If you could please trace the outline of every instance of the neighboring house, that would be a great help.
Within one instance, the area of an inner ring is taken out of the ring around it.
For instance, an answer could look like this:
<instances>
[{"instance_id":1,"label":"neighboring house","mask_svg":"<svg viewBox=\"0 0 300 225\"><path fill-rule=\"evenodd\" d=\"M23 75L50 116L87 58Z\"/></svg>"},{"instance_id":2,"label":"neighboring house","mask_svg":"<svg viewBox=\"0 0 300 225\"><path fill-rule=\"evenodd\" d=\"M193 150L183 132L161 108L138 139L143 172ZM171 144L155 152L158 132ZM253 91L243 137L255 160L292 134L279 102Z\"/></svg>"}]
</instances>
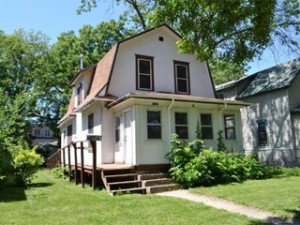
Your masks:
<instances>
[{"instance_id":1,"label":"neighboring house","mask_svg":"<svg viewBox=\"0 0 300 225\"><path fill-rule=\"evenodd\" d=\"M217 134L219 130L224 130L226 146L231 150L238 151L243 151L240 108L248 104L238 101L229 101L216 98L214 86L207 63L198 61L195 55L179 54L176 44L181 36L165 24L156 28L151 29L119 42L96 64L79 71L70 83L73 91L67 113L61 120L59 125L62 134L61 139L62 147L67 146L70 142L85 141L91 135L97 135L101 137L97 142L97 164L122 163L137 165L164 165L169 163L164 157L170 150L171 133L177 133L183 140L193 140L196 136L195 131L199 120L203 138L207 147L217 148ZM87 156L85 158L90 164L91 157Z\"/></svg>"},{"instance_id":2,"label":"neighboring house","mask_svg":"<svg viewBox=\"0 0 300 225\"><path fill-rule=\"evenodd\" d=\"M33 145L37 145L41 147L48 144L57 146L57 140L54 136L54 134L50 127L45 125L32 125L32 129L31 133L32 139L32 143Z\"/></svg>"},{"instance_id":3,"label":"neighboring house","mask_svg":"<svg viewBox=\"0 0 300 225\"><path fill-rule=\"evenodd\" d=\"M292 165L299 161L300 155L300 63L300 58L292 61L264 70L236 81L229 82L216 87L218 93L225 99L236 99L251 103L251 105L241 109L243 127L244 147L246 152L251 152L254 150L258 150L260 158L264 161L274 163L280 163L286 165Z\"/></svg>"}]
</instances>

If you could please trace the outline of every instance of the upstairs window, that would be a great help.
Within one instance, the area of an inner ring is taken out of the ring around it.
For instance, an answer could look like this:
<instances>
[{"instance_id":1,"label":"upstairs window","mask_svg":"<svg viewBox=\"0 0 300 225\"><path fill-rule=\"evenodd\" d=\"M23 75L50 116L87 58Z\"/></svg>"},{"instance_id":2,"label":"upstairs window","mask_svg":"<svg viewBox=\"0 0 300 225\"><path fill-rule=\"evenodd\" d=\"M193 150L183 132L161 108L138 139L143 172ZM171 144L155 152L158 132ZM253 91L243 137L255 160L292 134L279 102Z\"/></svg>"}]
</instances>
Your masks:
<instances>
[{"instance_id":1,"label":"upstairs window","mask_svg":"<svg viewBox=\"0 0 300 225\"><path fill-rule=\"evenodd\" d=\"M71 143L72 139L73 130L72 129L72 125L69 125L67 128L67 142L68 144Z\"/></svg>"},{"instance_id":2,"label":"upstairs window","mask_svg":"<svg viewBox=\"0 0 300 225\"><path fill-rule=\"evenodd\" d=\"M190 94L189 77L189 64L185 62L174 61L175 85L175 92L181 94Z\"/></svg>"},{"instance_id":3,"label":"upstairs window","mask_svg":"<svg viewBox=\"0 0 300 225\"><path fill-rule=\"evenodd\" d=\"M77 106L79 106L82 101L82 84L81 82L77 88L77 93L76 91L77 95Z\"/></svg>"},{"instance_id":4,"label":"upstairs window","mask_svg":"<svg viewBox=\"0 0 300 225\"><path fill-rule=\"evenodd\" d=\"M161 112L159 111L147 111L147 131L148 139L161 139Z\"/></svg>"},{"instance_id":5,"label":"upstairs window","mask_svg":"<svg viewBox=\"0 0 300 225\"><path fill-rule=\"evenodd\" d=\"M258 140L258 145L267 145L268 141L267 135L267 131L266 127L267 125L267 121L265 120L258 120L257 122L258 128L257 130L258 134L257 132Z\"/></svg>"},{"instance_id":6,"label":"upstairs window","mask_svg":"<svg viewBox=\"0 0 300 225\"><path fill-rule=\"evenodd\" d=\"M152 91L154 90L153 83L153 57L143 56L136 56L136 70L137 90L141 90Z\"/></svg>"},{"instance_id":7,"label":"upstairs window","mask_svg":"<svg viewBox=\"0 0 300 225\"><path fill-rule=\"evenodd\" d=\"M89 115L88 116L88 132L89 134L93 134L94 132L94 114L93 113Z\"/></svg>"},{"instance_id":8,"label":"upstairs window","mask_svg":"<svg viewBox=\"0 0 300 225\"><path fill-rule=\"evenodd\" d=\"M212 115L210 114L202 114L200 115L201 125L201 134L203 139L213 139L213 132Z\"/></svg>"},{"instance_id":9,"label":"upstairs window","mask_svg":"<svg viewBox=\"0 0 300 225\"><path fill-rule=\"evenodd\" d=\"M45 130L45 137L50 137L50 130Z\"/></svg>"},{"instance_id":10,"label":"upstairs window","mask_svg":"<svg viewBox=\"0 0 300 225\"><path fill-rule=\"evenodd\" d=\"M175 131L177 135L178 135L180 139L188 139L188 126L187 117L187 113L176 112L175 115Z\"/></svg>"},{"instance_id":11,"label":"upstairs window","mask_svg":"<svg viewBox=\"0 0 300 225\"><path fill-rule=\"evenodd\" d=\"M34 136L40 136L40 130L39 129L35 129L34 132Z\"/></svg>"},{"instance_id":12,"label":"upstairs window","mask_svg":"<svg viewBox=\"0 0 300 225\"><path fill-rule=\"evenodd\" d=\"M120 130L121 120L120 116L116 116L115 119L115 141L116 143L120 142Z\"/></svg>"},{"instance_id":13,"label":"upstairs window","mask_svg":"<svg viewBox=\"0 0 300 225\"><path fill-rule=\"evenodd\" d=\"M224 122L225 134L225 138L228 139L235 139L235 130L234 119L234 115L224 115Z\"/></svg>"}]
</instances>

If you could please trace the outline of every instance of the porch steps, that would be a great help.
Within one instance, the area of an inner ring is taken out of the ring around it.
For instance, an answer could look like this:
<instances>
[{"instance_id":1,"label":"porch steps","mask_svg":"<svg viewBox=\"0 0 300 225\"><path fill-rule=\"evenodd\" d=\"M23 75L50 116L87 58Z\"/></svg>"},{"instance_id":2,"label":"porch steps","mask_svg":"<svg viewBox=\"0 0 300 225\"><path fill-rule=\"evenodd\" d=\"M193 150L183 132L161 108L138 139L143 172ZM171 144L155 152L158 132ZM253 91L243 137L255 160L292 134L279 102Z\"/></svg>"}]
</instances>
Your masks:
<instances>
[{"instance_id":1,"label":"porch steps","mask_svg":"<svg viewBox=\"0 0 300 225\"><path fill-rule=\"evenodd\" d=\"M171 179L168 173L155 172L149 173L136 173L134 169L123 169L121 170L103 170L101 173L102 180L104 185L107 190L111 195L115 195L119 193L121 194L136 193L140 193L144 194L146 193L150 194L168 191L175 190L179 189L179 185Z\"/></svg>"}]
</instances>

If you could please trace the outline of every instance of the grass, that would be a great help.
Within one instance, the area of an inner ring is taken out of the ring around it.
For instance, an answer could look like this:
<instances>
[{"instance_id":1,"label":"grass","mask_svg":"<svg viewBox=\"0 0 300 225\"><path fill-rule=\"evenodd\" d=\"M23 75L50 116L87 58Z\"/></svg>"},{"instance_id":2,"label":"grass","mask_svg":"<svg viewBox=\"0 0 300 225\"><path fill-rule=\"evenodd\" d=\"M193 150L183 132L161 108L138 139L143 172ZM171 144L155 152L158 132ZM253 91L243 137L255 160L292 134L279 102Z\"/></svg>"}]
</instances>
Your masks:
<instances>
[{"instance_id":1,"label":"grass","mask_svg":"<svg viewBox=\"0 0 300 225\"><path fill-rule=\"evenodd\" d=\"M265 180L253 180L247 181L243 183L237 183L225 185L220 185L212 187L201 187L190 190L195 193L203 194L211 196L214 196L230 200L234 202L258 208L274 213L283 217L299 219L300 217L300 190L299 192L300 177L289 176L287 177L276 178Z\"/></svg>"},{"instance_id":2,"label":"grass","mask_svg":"<svg viewBox=\"0 0 300 225\"><path fill-rule=\"evenodd\" d=\"M55 179L49 171L39 171L38 176L29 188L25 190L21 188L10 186L4 187L0 192L0 224L11 225L55 225L60 224L67 225L86 224L90 225L113 224L131 225L140 224L149 224L154 225L165 224L194 224L217 225L221 224L244 225L261 225L266 223L259 221L250 219L244 216L230 213L208 207L202 204L179 199L150 195L127 195L112 197L105 191L94 191L89 187L83 188L67 181L59 180Z\"/></svg>"}]
</instances>

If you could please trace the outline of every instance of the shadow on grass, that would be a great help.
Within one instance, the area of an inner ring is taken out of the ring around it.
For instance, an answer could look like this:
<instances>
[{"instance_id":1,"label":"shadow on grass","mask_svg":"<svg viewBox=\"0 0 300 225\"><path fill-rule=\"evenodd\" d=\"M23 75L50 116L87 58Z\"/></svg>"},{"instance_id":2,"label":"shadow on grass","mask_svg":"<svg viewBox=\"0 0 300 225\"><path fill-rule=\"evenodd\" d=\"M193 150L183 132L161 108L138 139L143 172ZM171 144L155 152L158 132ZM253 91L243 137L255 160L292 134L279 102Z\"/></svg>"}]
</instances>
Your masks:
<instances>
[{"instance_id":1,"label":"shadow on grass","mask_svg":"<svg viewBox=\"0 0 300 225\"><path fill-rule=\"evenodd\" d=\"M0 203L3 202L21 201L22 201L26 200L25 189L24 187L20 187L11 185L6 185L8 186L1 187L0 194Z\"/></svg>"},{"instance_id":2,"label":"shadow on grass","mask_svg":"<svg viewBox=\"0 0 300 225\"><path fill-rule=\"evenodd\" d=\"M33 183L28 185L27 187L30 188L35 188L44 187L48 187L53 185L53 183L49 183L43 182L45 183Z\"/></svg>"},{"instance_id":3,"label":"shadow on grass","mask_svg":"<svg viewBox=\"0 0 300 225\"><path fill-rule=\"evenodd\" d=\"M300 209L288 209L284 211L294 214L293 215L293 216L292 220L296 221L299 225L300 223Z\"/></svg>"},{"instance_id":4,"label":"shadow on grass","mask_svg":"<svg viewBox=\"0 0 300 225\"><path fill-rule=\"evenodd\" d=\"M254 221L255 220L251 221L250 220L249 225L270 225L272 224L265 221L258 221L256 220Z\"/></svg>"}]
</instances>

